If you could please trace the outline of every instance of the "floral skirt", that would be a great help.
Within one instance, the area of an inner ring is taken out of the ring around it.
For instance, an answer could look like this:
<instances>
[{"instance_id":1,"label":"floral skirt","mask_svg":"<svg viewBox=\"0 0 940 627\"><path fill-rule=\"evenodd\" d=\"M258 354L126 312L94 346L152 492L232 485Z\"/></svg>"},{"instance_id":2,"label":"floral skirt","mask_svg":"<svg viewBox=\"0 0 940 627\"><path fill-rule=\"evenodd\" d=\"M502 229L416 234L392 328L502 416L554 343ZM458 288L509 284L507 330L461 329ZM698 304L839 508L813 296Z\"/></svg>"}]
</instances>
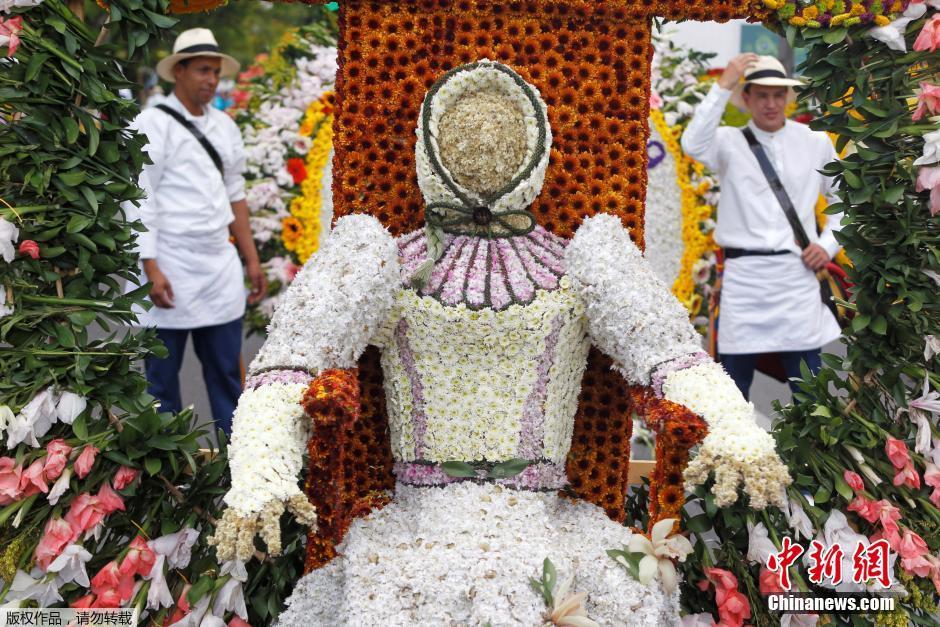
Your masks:
<instances>
[{"instance_id":1,"label":"floral skirt","mask_svg":"<svg viewBox=\"0 0 940 627\"><path fill-rule=\"evenodd\" d=\"M544 625L549 615L544 599L531 585L530 578L540 578L544 559L549 557L557 571L558 585L574 575L570 593L585 592L587 616L603 625L646 625L658 627L678 623L678 593L666 596L657 581L644 587L606 554L607 549L626 547L632 531L609 519L601 509L586 502L559 497L556 492L519 491L495 485L464 482L440 487L418 487L398 484L394 501L384 508L354 522L338 548L339 556L327 565L306 575L299 581L278 623L283 627L336 626L499 625Z\"/></svg>"}]
</instances>

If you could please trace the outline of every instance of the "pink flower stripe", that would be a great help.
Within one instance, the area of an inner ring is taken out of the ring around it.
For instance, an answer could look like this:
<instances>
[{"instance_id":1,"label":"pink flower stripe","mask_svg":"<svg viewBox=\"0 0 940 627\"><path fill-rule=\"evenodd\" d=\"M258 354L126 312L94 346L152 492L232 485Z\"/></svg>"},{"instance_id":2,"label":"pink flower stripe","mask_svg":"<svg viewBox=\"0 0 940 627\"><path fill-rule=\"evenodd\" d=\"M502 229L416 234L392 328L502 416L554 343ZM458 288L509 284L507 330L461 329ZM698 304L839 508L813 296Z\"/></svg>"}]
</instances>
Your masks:
<instances>
[{"instance_id":1,"label":"pink flower stripe","mask_svg":"<svg viewBox=\"0 0 940 627\"><path fill-rule=\"evenodd\" d=\"M658 365L654 370L651 377L651 383L653 390L657 397L662 398L663 394L663 388L666 378L672 373L702 364L711 362L712 358L706 352L697 352L681 356Z\"/></svg>"},{"instance_id":2,"label":"pink flower stripe","mask_svg":"<svg viewBox=\"0 0 940 627\"><path fill-rule=\"evenodd\" d=\"M284 369L282 370L271 370L247 377L246 388L253 389L266 385L278 383L283 384L289 384L293 383L308 384L314 377L305 371Z\"/></svg>"},{"instance_id":3,"label":"pink flower stripe","mask_svg":"<svg viewBox=\"0 0 940 627\"><path fill-rule=\"evenodd\" d=\"M424 439L427 426L427 419L424 409L423 386L421 377L418 372L412 349L407 335L408 329L408 322L402 318L396 329L396 337L400 358L411 388L413 410L412 415L415 444L415 455L423 454L424 447Z\"/></svg>"},{"instance_id":4,"label":"pink flower stripe","mask_svg":"<svg viewBox=\"0 0 940 627\"><path fill-rule=\"evenodd\" d=\"M538 358L537 369L538 376L535 385L526 399L523 409L519 449L518 455L524 459L535 457L543 448L545 411L544 407L547 396L548 375L555 358L555 349L565 317L560 313L553 321L551 331L545 341L545 349Z\"/></svg>"}]
</instances>

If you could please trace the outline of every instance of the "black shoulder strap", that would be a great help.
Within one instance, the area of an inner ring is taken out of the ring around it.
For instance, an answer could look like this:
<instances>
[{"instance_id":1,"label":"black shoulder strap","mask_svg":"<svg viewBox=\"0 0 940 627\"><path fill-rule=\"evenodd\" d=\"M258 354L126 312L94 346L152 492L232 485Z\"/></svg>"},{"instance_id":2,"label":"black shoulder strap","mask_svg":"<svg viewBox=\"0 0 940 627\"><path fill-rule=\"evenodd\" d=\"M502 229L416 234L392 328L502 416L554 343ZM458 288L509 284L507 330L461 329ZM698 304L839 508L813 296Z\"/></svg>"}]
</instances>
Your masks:
<instances>
[{"instance_id":1,"label":"black shoulder strap","mask_svg":"<svg viewBox=\"0 0 940 627\"><path fill-rule=\"evenodd\" d=\"M202 132L179 112L164 104L159 104L155 106L172 117L189 131L193 135L206 151L214 163L220 174L224 176L224 168L222 160L219 154Z\"/></svg>"},{"instance_id":2,"label":"black shoulder strap","mask_svg":"<svg viewBox=\"0 0 940 627\"><path fill-rule=\"evenodd\" d=\"M810 240L798 216L791 200L763 148L750 128L745 126L742 131L752 151L756 157L762 171L779 203L780 204L793 231L797 242L801 249L805 249L810 244Z\"/></svg>"}]
</instances>

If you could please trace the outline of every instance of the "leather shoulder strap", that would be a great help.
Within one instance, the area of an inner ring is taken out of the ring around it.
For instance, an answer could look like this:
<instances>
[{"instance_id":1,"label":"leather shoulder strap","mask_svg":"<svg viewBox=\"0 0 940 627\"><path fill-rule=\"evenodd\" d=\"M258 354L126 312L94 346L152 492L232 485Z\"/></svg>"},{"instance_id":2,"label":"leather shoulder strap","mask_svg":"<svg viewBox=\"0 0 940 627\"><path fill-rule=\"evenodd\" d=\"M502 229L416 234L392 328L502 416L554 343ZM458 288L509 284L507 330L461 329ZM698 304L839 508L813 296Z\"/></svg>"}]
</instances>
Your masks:
<instances>
[{"instance_id":1,"label":"leather shoulder strap","mask_svg":"<svg viewBox=\"0 0 940 627\"><path fill-rule=\"evenodd\" d=\"M756 157L762 171L783 210L792 229L797 242L801 249L805 249L810 244L810 240L798 216L791 200L767 155L751 129L745 126L742 130L750 148Z\"/></svg>"},{"instance_id":2,"label":"leather shoulder strap","mask_svg":"<svg viewBox=\"0 0 940 627\"><path fill-rule=\"evenodd\" d=\"M159 109L172 117L184 127L193 135L206 151L212 160L219 173L224 176L224 168L222 158L214 147L200 130L181 114L179 112L164 104L158 104L155 108Z\"/></svg>"}]
</instances>

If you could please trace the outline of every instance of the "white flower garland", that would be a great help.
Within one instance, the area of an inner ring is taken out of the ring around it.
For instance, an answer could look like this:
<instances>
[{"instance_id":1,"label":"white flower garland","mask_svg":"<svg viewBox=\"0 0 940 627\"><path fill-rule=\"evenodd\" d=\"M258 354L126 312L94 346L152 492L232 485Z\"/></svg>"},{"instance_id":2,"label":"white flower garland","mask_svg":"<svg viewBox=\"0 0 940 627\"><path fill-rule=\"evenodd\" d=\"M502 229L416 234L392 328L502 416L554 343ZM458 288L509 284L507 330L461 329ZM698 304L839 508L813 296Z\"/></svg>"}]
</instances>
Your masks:
<instances>
[{"instance_id":1,"label":"white flower garland","mask_svg":"<svg viewBox=\"0 0 940 627\"><path fill-rule=\"evenodd\" d=\"M655 167L648 168L648 180L645 207L644 230L645 247L644 255L653 271L665 284L670 285L676 280L681 268L681 259L685 247L682 235L682 192L677 181L675 160L666 148L664 140L655 126L650 124L650 145L658 146L664 153Z\"/></svg>"},{"instance_id":2,"label":"white flower garland","mask_svg":"<svg viewBox=\"0 0 940 627\"><path fill-rule=\"evenodd\" d=\"M352 368L391 309L399 281L398 250L395 241L376 218L366 215L352 215L340 219L321 250L308 261L289 288L283 302L273 316L268 338L249 368L251 374L271 369L289 369L306 371L315 375L327 368Z\"/></svg>"},{"instance_id":3,"label":"white flower garland","mask_svg":"<svg viewBox=\"0 0 940 627\"><path fill-rule=\"evenodd\" d=\"M718 363L709 362L670 373L666 378L663 388L664 398L683 405L703 417L708 424L709 432L700 447L698 455L687 467L686 478L693 485L703 483L712 469L715 473L715 486L713 491L719 506L729 505L737 499L737 486L742 480L752 508L761 509L770 502L783 505L784 488L790 483L789 472L776 453L774 438L754 422L754 407L744 399L733 381Z\"/></svg>"},{"instance_id":4,"label":"white flower garland","mask_svg":"<svg viewBox=\"0 0 940 627\"><path fill-rule=\"evenodd\" d=\"M543 151L537 164L526 179L498 200L491 208L494 213L524 209L533 202L542 187L549 159L552 137L545 104L536 88L529 85L537 97L538 111L534 109L530 100L509 75L492 67L496 63L483 58L478 67L456 73L435 94L431 103L431 114L429 125L431 134L430 143L440 161L440 152L437 143L437 128L441 115L463 96L469 93L492 91L500 92L513 100L523 114L527 138L526 155L520 167L520 172L534 159L537 146L537 115L543 119L546 133ZM459 200L444 183L431 167L422 126L420 122L417 126L416 163L418 182L426 203L443 202L459 204ZM462 187L454 180L455 184L467 197L482 200L475 193Z\"/></svg>"},{"instance_id":5,"label":"white flower garland","mask_svg":"<svg viewBox=\"0 0 940 627\"><path fill-rule=\"evenodd\" d=\"M305 444L309 436L308 426L301 400L307 386L301 383L271 383L243 392L234 415L232 440L229 448L232 489L224 496L224 502L239 515L245 517L258 513L270 501L285 501L301 493L298 484Z\"/></svg>"},{"instance_id":6,"label":"white flower garland","mask_svg":"<svg viewBox=\"0 0 940 627\"><path fill-rule=\"evenodd\" d=\"M689 323L686 311L650 269L617 217L607 215L597 215L584 221L566 250L567 271L574 287L585 302L588 320L588 331L594 343L614 360L614 366L630 383L649 384L651 372L656 365L681 356L701 350L701 338Z\"/></svg>"}]
</instances>

